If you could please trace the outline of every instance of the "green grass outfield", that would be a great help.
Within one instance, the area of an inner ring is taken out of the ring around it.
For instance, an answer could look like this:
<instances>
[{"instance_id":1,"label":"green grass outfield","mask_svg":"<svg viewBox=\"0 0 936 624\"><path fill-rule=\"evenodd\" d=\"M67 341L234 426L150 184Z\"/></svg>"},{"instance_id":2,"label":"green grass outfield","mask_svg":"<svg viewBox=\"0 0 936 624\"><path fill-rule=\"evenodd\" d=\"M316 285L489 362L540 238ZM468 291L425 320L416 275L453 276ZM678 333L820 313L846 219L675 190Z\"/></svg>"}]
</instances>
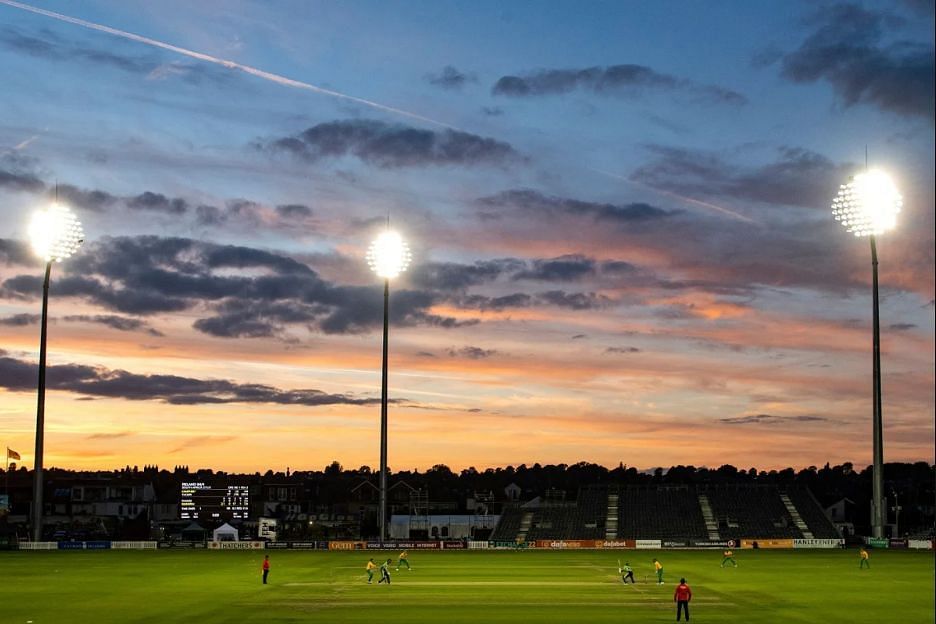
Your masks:
<instances>
[{"instance_id":1,"label":"green grass outfield","mask_svg":"<svg viewBox=\"0 0 936 624\"><path fill-rule=\"evenodd\" d=\"M267 587L259 582L263 551L96 551L0 552L0 621L4 624L97 624L123 622L190 622L197 624L224 622L392 622L396 624L492 624L504 622L674 622L673 592L680 576L685 576L693 589L692 622L928 624L934 623L934 552L872 551L871 570L859 570L856 550L736 551L739 568L720 568L721 554L716 551L624 551L473 551L451 552L409 551L413 571L394 572L392 586L365 583L364 566L369 556L394 556L398 553L362 552L270 551L272 570ZM617 573L617 557L633 566L639 584L623 586ZM656 555L664 565L666 585L655 585L650 559Z\"/></svg>"}]
</instances>

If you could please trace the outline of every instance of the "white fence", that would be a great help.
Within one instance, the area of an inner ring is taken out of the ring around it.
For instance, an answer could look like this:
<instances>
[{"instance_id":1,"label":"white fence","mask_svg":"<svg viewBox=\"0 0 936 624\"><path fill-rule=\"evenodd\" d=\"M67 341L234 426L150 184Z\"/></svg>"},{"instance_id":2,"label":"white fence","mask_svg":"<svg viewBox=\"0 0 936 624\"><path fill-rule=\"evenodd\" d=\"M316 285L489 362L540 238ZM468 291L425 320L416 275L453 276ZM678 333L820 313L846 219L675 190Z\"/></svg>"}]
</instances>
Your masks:
<instances>
[{"instance_id":1,"label":"white fence","mask_svg":"<svg viewBox=\"0 0 936 624\"><path fill-rule=\"evenodd\" d=\"M111 549L145 550L155 550L157 547L157 541L111 541Z\"/></svg>"},{"instance_id":2,"label":"white fence","mask_svg":"<svg viewBox=\"0 0 936 624\"><path fill-rule=\"evenodd\" d=\"M17 545L19 550L58 550L58 542L21 542Z\"/></svg>"},{"instance_id":3,"label":"white fence","mask_svg":"<svg viewBox=\"0 0 936 624\"><path fill-rule=\"evenodd\" d=\"M102 541L54 542L56 541L42 542L23 541L18 543L17 548L20 550L107 550L111 549L132 550L155 550L157 547L157 541Z\"/></svg>"}]
</instances>

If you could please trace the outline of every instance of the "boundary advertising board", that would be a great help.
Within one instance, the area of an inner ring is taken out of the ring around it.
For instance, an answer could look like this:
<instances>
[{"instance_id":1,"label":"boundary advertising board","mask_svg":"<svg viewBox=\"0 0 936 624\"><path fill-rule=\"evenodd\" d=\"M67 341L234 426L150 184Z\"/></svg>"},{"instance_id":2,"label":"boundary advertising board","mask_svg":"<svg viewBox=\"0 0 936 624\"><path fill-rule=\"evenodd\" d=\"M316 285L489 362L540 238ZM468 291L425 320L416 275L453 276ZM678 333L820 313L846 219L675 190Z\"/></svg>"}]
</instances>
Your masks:
<instances>
[{"instance_id":1,"label":"boundary advertising board","mask_svg":"<svg viewBox=\"0 0 936 624\"><path fill-rule=\"evenodd\" d=\"M219 542L213 541L208 543L208 548L211 550L246 550L263 549L265 546L265 542L261 541L225 541Z\"/></svg>"},{"instance_id":2,"label":"boundary advertising board","mask_svg":"<svg viewBox=\"0 0 936 624\"><path fill-rule=\"evenodd\" d=\"M328 544L328 550L363 550L367 548L367 542L359 541L330 541Z\"/></svg>"},{"instance_id":3,"label":"boundary advertising board","mask_svg":"<svg viewBox=\"0 0 936 624\"><path fill-rule=\"evenodd\" d=\"M793 539L793 548L798 549L815 549L838 548L844 544L844 539L839 538L835 539Z\"/></svg>"},{"instance_id":4,"label":"boundary advertising board","mask_svg":"<svg viewBox=\"0 0 936 624\"><path fill-rule=\"evenodd\" d=\"M794 539L741 539L741 548L779 549L789 548L793 548L794 544Z\"/></svg>"}]
</instances>

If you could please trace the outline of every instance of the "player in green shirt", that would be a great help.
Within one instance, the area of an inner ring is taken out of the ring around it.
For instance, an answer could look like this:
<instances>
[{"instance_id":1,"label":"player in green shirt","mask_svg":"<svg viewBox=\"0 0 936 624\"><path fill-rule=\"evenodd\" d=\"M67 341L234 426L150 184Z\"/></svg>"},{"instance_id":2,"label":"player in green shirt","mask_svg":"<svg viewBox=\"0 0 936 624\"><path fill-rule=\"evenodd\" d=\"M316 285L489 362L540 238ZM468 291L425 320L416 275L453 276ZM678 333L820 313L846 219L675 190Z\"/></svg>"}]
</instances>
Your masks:
<instances>
[{"instance_id":1,"label":"player in green shirt","mask_svg":"<svg viewBox=\"0 0 936 624\"><path fill-rule=\"evenodd\" d=\"M629 562L625 562L624 566L621 568L619 568L619 572L622 576L623 583L627 583L628 579L630 579L631 583L635 585L635 580L632 567L629 564Z\"/></svg>"},{"instance_id":2,"label":"player in green shirt","mask_svg":"<svg viewBox=\"0 0 936 624\"><path fill-rule=\"evenodd\" d=\"M377 584L385 582L389 585L391 581L389 570L392 561L389 557L385 563L381 564L380 569L381 577Z\"/></svg>"}]
</instances>

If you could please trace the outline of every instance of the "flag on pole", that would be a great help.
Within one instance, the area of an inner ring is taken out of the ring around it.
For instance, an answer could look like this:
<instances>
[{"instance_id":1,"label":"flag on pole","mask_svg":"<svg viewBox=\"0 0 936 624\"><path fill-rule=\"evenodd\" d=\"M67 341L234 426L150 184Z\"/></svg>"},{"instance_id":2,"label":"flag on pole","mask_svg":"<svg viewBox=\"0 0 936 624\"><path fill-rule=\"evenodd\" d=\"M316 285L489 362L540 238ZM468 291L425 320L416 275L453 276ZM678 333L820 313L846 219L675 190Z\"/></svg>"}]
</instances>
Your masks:
<instances>
[{"instance_id":1,"label":"flag on pole","mask_svg":"<svg viewBox=\"0 0 936 624\"><path fill-rule=\"evenodd\" d=\"M7 459L20 460L21 460L21 457L19 453L7 447Z\"/></svg>"}]
</instances>

